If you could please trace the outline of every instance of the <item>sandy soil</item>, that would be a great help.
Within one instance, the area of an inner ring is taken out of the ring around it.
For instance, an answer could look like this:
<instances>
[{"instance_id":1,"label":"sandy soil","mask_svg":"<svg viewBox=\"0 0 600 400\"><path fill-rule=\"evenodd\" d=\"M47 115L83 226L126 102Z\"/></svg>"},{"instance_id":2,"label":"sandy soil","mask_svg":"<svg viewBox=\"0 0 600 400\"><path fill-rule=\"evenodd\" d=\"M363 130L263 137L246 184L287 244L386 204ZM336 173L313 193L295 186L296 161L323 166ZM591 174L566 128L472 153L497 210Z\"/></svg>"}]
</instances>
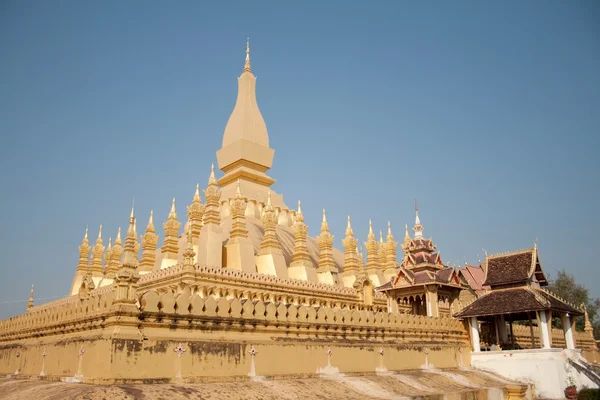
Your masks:
<instances>
[{"instance_id":1,"label":"sandy soil","mask_svg":"<svg viewBox=\"0 0 600 400\"><path fill-rule=\"evenodd\" d=\"M23 378L0 378L0 399L9 400L34 400L38 399L57 400L77 399L96 400L126 400L133 399L156 400L175 400L184 399L205 400L228 399L267 400L336 399L362 400L373 399L401 399L454 392L475 391L503 387L507 382L493 376L470 371L411 371L385 376L347 376L331 378L291 379L266 380L258 382L231 382L194 384L108 385L110 386L78 384Z\"/></svg>"}]
</instances>

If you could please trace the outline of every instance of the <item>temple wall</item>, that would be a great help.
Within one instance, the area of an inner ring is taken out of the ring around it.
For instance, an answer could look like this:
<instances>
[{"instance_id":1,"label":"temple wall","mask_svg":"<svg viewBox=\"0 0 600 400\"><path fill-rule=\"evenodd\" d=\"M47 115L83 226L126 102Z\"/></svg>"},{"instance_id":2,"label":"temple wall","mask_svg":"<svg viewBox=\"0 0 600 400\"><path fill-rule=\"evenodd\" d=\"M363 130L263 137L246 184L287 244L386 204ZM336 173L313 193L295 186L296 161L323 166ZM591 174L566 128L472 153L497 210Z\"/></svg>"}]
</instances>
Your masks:
<instances>
[{"instance_id":1,"label":"temple wall","mask_svg":"<svg viewBox=\"0 0 600 400\"><path fill-rule=\"evenodd\" d=\"M331 366L339 368L340 372L371 373L383 365L390 370L419 368L427 362L441 369L470 364L470 352L464 323L454 319L392 314L386 312L322 306L318 307L210 296L204 298L187 287L176 298L172 293L160 294L152 290L140 295L140 312L136 317L119 316L106 304L113 293L94 294L88 299L71 298L56 307L34 311L28 320L18 318L5 324L0 334L0 373L38 376L43 371L49 379L77 377L82 381L92 383L192 381L246 379L251 369L250 347L256 348L255 369L257 375L277 375L300 376L310 375L327 366L327 349L331 349ZM175 351L180 343L184 351L180 355Z\"/></svg>"}]
</instances>

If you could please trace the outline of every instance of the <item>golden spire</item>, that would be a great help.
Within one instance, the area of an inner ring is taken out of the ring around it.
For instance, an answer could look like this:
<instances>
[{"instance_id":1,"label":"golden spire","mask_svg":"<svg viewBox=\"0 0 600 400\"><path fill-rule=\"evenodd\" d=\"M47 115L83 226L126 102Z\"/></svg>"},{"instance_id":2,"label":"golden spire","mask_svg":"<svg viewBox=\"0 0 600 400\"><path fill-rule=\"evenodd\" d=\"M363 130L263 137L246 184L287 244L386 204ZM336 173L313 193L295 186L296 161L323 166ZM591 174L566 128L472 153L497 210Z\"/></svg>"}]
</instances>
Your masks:
<instances>
[{"instance_id":1,"label":"golden spire","mask_svg":"<svg viewBox=\"0 0 600 400\"><path fill-rule=\"evenodd\" d=\"M212 163L211 166L211 172L209 176L208 184L209 186L214 185L218 184L217 183L214 170L214 163Z\"/></svg>"},{"instance_id":2,"label":"golden spire","mask_svg":"<svg viewBox=\"0 0 600 400\"><path fill-rule=\"evenodd\" d=\"M86 272L88 268L88 262L89 254L91 247L89 246L88 235L88 227L86 227L85 233L82 241L79 247L79 251L80 255L77 270Z\"/></svg>"},{"instance_id":3,"label":"golden spire","mask_svg":"<svg viewBox=\"0 0 600 400\"><path fill-rule=\"evenodd\" d=\"M247 200L244 196L243 198L240 187L240 180L238 179L236 191L236 195L231 204L232 228L230 232L230 240L239 240L236 238L248 238L248 231L246 227L245 215L247 204Z\"/></svg>"},{"instance_id":4,"label":"golden spire","mask_svg":"<svg viewBox=\"0 0 600 400\"><path fill-rule=\"evenodd\" d=\"M247 38L246 51L246 56L245 61L244 72L251 72L250 59L250 51L249 38Z\"/></svg>"},{"instance_id":5,"label":"golden spire","mask_svg":"<svg viewBox=\"0 0 600 400\"><path fill-rule=\"evenodd\" d=\"M105 254L104 273L105 274L107 273L112 259L112 251L113 253L112 246L112 239L113 238L109 237L109 241Z\"/></svg>"},{"instance_id":6,"label":"golden spire","mask_svg":"<svg viewBox=\"0 0 600 400\"><path fill-rule=\"evenodd\" d=\"M388 233L386 238L385 247L385 259L386 257L385 263L387 268L396 268L397 252L397 247L398 243L394 239L391 229L391 224L388 220Z\"/></svg>"},{"instance_id":7,"label":"golden spire","mask_svg":"<svg viewBox=\"0 0 600 400\"><path fill-rule=\"evenodd\" d=\"M161 248L161 253L170 253L169 256L175 258L177 256L179 249L178 243L179 231L181 224L177 219L177 215L175 205L175 198L173 198L171 207L169 215L167 221L163 222L163 227L165 236L163 244Z\"/></svg>"},{"instance_id":8,"label":"golden spire","mask_svg":"<svg viewBox=\"0 0 600 400\"><path fill-rule=\"evenodd\" d=\"M34 305L34 286L32 283L31 292L30 290L30 295L27 306L27 311L29 311Z\"/></svg>"},{"instance_id":9,"label":"golden spire","mask_svg":"<svg viewBox=\"0 0 600 400\"><path fill-rule=\"evenodd\" d=\"M117 235L114 243L112 247L112 253L111 251L110 262L107 257L105 264L106 264L105 272L105 276L109 278L113 278L117 271L120 265L121 257L123 253L123 249L121 237L121 229L119 226ZM108 251L107 256L108 258Z\"/></svg>"},{"instance_id":10,"label":"golden spire","mask_svg":"<svg viewBox=\"0 0 600 400\"><path fill-rule=\"evenodd\" d=\"M271 203L271 193L269 189L267 199L267 203L262 216L262 221L264 228L264 235L261 244L261 249L259 254L273 254L273 250L277 251L281 251L281 245L276 234L276 229L278 221L275 211Z\"/></svg>"},{"instance_id":11,"label":"golden spire","mask_svg":"<svg viewBox=\"0 0 600 400\"><path fill-rule=\"evenodd\" d=\"M199 237L202 226L202 222L205 210L205 206L202 204L200 195L199 190L199 186L197 183L196 188L192 202L187 208L188 213L187 213L189 221L192 226L192 239L196 239Z\"/></svg>"},{"instance_id":12,"label":"golden spire","mask_svg":"<svg viewBox=\"0 0 600 400\"><path fill-rule=\"evenodd\" d=\"M321 234L315 238L320 249L319 255L320 255L317 272L319 273L324 272L332 272L337 273L338 271L333 257L332 246L334 240L334 236L330 234L330 230L327 221L325 208L323 209L322 214Z\"/></svg>"},{"instance_id":13,"label":"golden spire","mask_svg":"<svg viewBox=\"0 0 600 400\"><path fill-rule=\"evenodd\" d=\"M128 231L127 236L125 240L123 260L123 267L137 268L138 264L138 260L137 255L135 252L136 237L135 234L135 220L134 209L133 206L130 214Z\"/></svg>"},{"instance_id":14,"label":"golden spire","mask_svg":"<svg viewBox=\"0 0 600 400\"><path fill-rule=\"evenodd\" d=\"M296 222L304 222L304 219L301 207L301 203L299 199L298 204L298 209L296 215L296 219L295 217Z\"/></svg>"},{"instance_id":15,"label":"golden spire","mask_svg":"<svg viewBox=\"0 0 600 400\"><path fill-rule=\"evenodd\" d=\"M347 227L345 232L346 236L342 241L344 248L345 257L344 258L344 272L352 271L356 272L359 270L358 249L357 245L359 240L353 237L353 230L351 226L350 216L348 216L347 221Z\"/></svg>"},{"instance_id":16,"label":"golden spire","mask_svg":"<svg viewBox=\"0 0 600 400\"><path fill-rule=\"evenodd\" d=\"M380 266L382 269L385 265L386 261L385 244L384 244L382 231L380 229L380 237L377 249L377 253Z\"/></svg>"},{"instance_id":17,"label":"golden spire","mask_svg":"<svg viewBox=\"0 0 600 400\"><path fill-rule=\"evenodd\" d=\"M184 269L193 271L195 253L193 249L193 241L192 228L192 224L188 224L188 228L186 234L186 248L183 253L183 263Z\"/></svg>"},{"instance_id":18,"label":"golden spire","mask_svg":"<svg viewBox=\"0 0 600 400\"><path fill-rule=\"evenodd\" d=\"M301 203L302 202L298 201L298 209L296 215L295 222L292 228L294 235L294 250L292 256L292 263L298 263L303 262L310 263L311 261L306 242L306 238L308 233L308 227L304 223L304 218L301 207Z\"/></svg>"},{"instance_id":19,"label":"golden spire","mask_svg":"<svg viewBox=\"0 0 600 400\"><path fill-rule=\"evenodd\" d=\"M102 274L102 259L104 251L102 236L102 225L100 225L98 236L96 243L92 251L93 256L92 259L92 272Z\"/></svg>"},{"instance_id":20,"label":"golden spire","mask_svg":"<svg viewBox=\"0 0 600 400\"><path fill-rule=\"evenodd\" d=\"M145 272L149 272L153 270L156 258L156 246L158 242L158 235L154 232L156 232L153 220L153 211L151 211L146 231L141 237L142 245L142 255L140 263L140 270Z\"/></svg>"},{"instance_id":21,"label":"golden spire","mask_svg":"<svg viewBox=\"0 0 600 400\"><path fill-rule=\"evenodd\" d=\"M350 217L349 215L347 218L347 227L345 232L346 236L353 236L353 230L351 226L351 222Z\"/></svg>"},{"instance_id":22,"label":"golden spire","mask_svg":"<svg viewBox=\"0 0 600 400\"><path fill-rule=\"evenodd\" d=\"M176 202L175 197L172 199L172 203L169 215L168 214L168 219L172 219L177 220L176 205L175 206Z\"/></svg>"},{"instance_id":23,"label":"golden spire","mask_svg":"<svg viewBox=\"0 0 600 400\"><path fill-rule=\"evenodd\" d=\"M134 247L134 251L136 255L136 257L139 255L140 245L137 234L137 220L138 219L134 218L134 236L135 240Z\"/></svg>"},{"instance_id":24,"label":"golden spire","mask_svg":"<svg viewBox=\"0 0 600 400\"><path fill-rule=\"evenodd\" d=\"M322 211L322 217L321 232L330 232L326 216L326 212L324 208Z\"/></svg>"},{"instance_id":25,"label":"golden spire","mask_svg":"<svg viewBox=\"0 0 600 400\"><path fill-rule=\"evenodd\" d=\"M376 270L379 266L378 247L378 243L375 238L372 227L372 222L373 221L369 220L369 228L368 239L364 244L366 248L367 252L367 257L366 268L371 271Z\"/></svg>"},{"instance_id":26,"label":"golden spire","mask_svg":"<svg viewBox=\"0 0 600 400\"><path fill-rule=\"evenodd\" d=\"M217 186L217 182L215 177L214 168L214 163L211 167L211 172L209 176L208 183L208 187L204 191L206 202L205 210L203 218L204 225L208 225L212 224L216 225L220 225L221 220L219 203L221 196L221 189Z\"/></svg>"}]
</instances>

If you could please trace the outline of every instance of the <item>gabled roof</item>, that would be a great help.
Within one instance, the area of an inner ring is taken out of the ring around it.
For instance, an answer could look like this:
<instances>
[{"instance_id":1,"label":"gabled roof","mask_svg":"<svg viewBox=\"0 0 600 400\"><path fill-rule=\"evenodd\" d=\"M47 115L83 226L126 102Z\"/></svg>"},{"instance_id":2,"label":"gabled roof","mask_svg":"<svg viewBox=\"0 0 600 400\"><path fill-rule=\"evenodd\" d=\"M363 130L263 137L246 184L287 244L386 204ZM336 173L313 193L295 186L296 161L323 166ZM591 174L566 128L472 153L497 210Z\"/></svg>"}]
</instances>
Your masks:
<instances>
[{"instance_id":1,"label":"gabled roof","mask_svg":"<svg viewBox=\"0 0 600 400\"><path fill-rule=\"evenodd\" d=\"M582 315L580 310L558 299L551 293L545 290L532 287L515 287L513 288L494 290L483 295L454 316L460 318L513 314L525 313L544 310L549 310L563 312L567 312L575 316Z\"/></svg>"},{"instance_id":2,"label":"gabled roof","mask_svg":"<svg viewBox=\"0 0 600 400\"><path fill-rule=\"evenodd\" d=\"M405 287L419 286L429 284L440 284L446 286L461 287L461 283L458 275L454 269L450 267L447 267L440 270L432 271L427 270L415 272L400 266L396 277L389 282L376 288L379 291L383 291Z\"/></svg>"},{"instance_id":3,"label":"gabled roof","mask_svg":"<svg viewBox=\"0 0 600 400\"><path fill-rule=\"evenodd\" d=\"M486 290L490 289L489 285L483 285L484 280L485 276L484 272L481 266L466 265L463 267L459 268L459 272L465 279L469 285L476 293L481 294Z\"/></svg>"},{"instance_id":4,"label":"gabled roof","mask_svg":"<svg viewBox=\"0 0 600 400\"><path fill-rule=\"evenodd\" d=\"M547 285L547 280L542 270L536 247L533 248L509 253L503 253L486 257L485 272L485 279L483 285L498 286L521 283L525 284L531 281L534 276L541 286Z\"/></svg>"}]
</instances>

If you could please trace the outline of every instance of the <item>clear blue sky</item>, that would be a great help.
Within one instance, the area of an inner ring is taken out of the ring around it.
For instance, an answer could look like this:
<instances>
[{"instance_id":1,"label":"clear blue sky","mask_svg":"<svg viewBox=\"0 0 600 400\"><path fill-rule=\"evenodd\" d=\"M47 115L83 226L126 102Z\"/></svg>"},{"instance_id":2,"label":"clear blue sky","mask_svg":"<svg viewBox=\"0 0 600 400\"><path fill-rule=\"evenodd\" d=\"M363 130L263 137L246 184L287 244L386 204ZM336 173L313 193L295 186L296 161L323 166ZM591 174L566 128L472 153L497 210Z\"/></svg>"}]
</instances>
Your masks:
<instances>
[{"instance_id":1,"label":"clear blue sky","mask_svg":"<svg viewBox=\"0 0 600 400\"><path fill-rule=\"evenodd\" d=\"M141 232L152 208L158 225L167 217L171 198L176 195L182 220L197 182L204 186L226 123L235 102L238 76L242 71L246 36L251 38L253 70L257 76L258 99L276 156L270 175L278 180L274 188L291 207L301 198L311 236L318 232L321 208L325 208L339 248L347 216L351 215L356 235L364 242L370 217L378 231L390 220L397 239L402 240L404 223L414 224L413 200L417 197L426 236L432 236L447 263L476 263L484 248L490 253L530 247L537 236L543 267L551 275L563 267L600 297L600 275L595 254L598 246L600 165L598 158L600 123L600 5L594 1L496 1L353 2L332 0L315 2L85 1L3 1L0 5L0 164L1 172L0 243L0 318L24 312L26 303L3 303L28 298L31 283L36 284L36 298L66 295L78 261L78 247L87 223L93 243L99 224L104 224L105 240L126 224L133 196Z\"/></svg>"}]
</instances>

